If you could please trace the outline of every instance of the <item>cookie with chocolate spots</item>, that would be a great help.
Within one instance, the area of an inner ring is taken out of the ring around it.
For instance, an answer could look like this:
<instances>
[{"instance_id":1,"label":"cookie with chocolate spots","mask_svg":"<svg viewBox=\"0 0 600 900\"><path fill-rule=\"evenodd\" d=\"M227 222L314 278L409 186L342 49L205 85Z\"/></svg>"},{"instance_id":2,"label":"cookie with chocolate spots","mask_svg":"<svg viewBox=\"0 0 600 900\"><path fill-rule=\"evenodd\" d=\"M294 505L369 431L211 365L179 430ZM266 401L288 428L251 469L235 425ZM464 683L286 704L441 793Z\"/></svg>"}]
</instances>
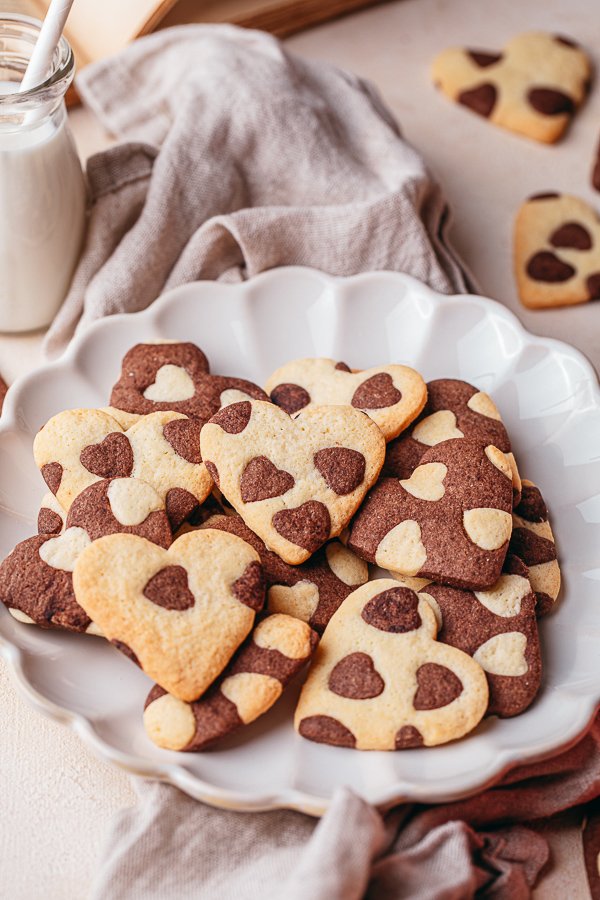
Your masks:
<instances>
[{"instance_id":1,"label":"cookie with chocolate spots","mask_svg":"<svg viewBox=\"0 0 600 900\"><path fill-rule=\"evenodd\" d=\"M192 342L163 342L136 344L123 358L121 376L111 391L110 405L116 411L112 414L128 427L141 416L154 412L172 410L204 423L223 407L230 403L252 398L266 400L266 394L256 385L243 379L220 376L210 374L208 360L202 351Z\"/></svg>"},{"instance_id":2,"label":"cookie with chocolate spots","mask_svg":"<svg viewBox=\"0 0 600 900\"><path fill-rule=\"evenodd\" d=\"M265 387L273 402L282 408L292 416L301 411L319 405L348 405L366 412L382 431L387 442L395 437L413 421L424 406L426 398L426 388L422 377L414 369L400 365L380 366L361 371L353 371L344 363L325 358L309 358L286 363L270 376Z\"/></svg>"},{"instance_id":3,"label":"cookie with chocolate spots","mask_svg":"<svg viewBox=\"0 0 600 900\"><path fill-rule=\"evenodd\" d=\"M192 701L198 698L225 667L235 651L252 629L256 612L262 608L264 601L264 577L259 557L253 548L234 535L208 529L182 535L166 550L140 537L129 534L114 534L95 541L79 556L72 579L78 601L103 632L120 650L136 660L142 669L168 692L183 701Z\"/></svg>"},{"instance_id":4,"label":"cookie with chocolate spots","mask_svg":"<svg viewBox=\"0 0 600 900\"><path fill-rule=\"evenodd\" d=\"M519 503L521 484L509 437L496 405L489 395L466 382L455 379L438 379L427 383L427 403L417 421L404 433L387 446L383 474L403 479L409 478L426 451L442 441L464 437L477 442L483 447L493 445L505 454L512 470L514 502Z\"/></svg>"},{"instance_id":5,"label":"cookie with chocolate spots","mask_svg":"<svg viewBox=\"0 0 600 900\"><path fill-rule=\"evenodd\" d=\"M542 665L536 615L536 599L529 581L527 567L516 557L508 556L499 579L492 588L484 591L468 591L432 583L424 579L399 579L401 583L416 590L431 606L437 619L439 640L470 655L485 670L489 689L488 713L504 717L519 715L532 703L537 694L541 683Z\"/></svg>"},{"instance_id":6,"label":"cookie with chocolate spots","mask_svg":"<svg viewBox=\"0 0 600 900\"><path fill-rule=\"evenodd\" d=\"M314 741L365 750L392 750L437 745L463 736L474 728L484 715L488 701L487 680L481 667L466 653L436 641L436 618L427 601L392 579L378 579L359 588L348 597L332 618L317 649L295 713L295 729L304 737Z\"/></svg>"},{"instance_id":7,"label":"cookie with chocolate spots","mask_svg":"<svg viewBox=\"0 0 600 900\"><path fill-rule=\"evenodd\" d=\"M513 529L510 544L510 552L521 559L528 568L530 581L537 600L537 616L542 616L552 609L559 595L561 582L561 577L554 537L548 518L548 510L538 487L528 480L523 480L522 500L513 512Z\"/></svg>"},{"instance_id":8,"label":"cookie with chocolate spots","mask_svg":"<svg viewBox=\"0 0 600 900\"><path fill-rule=\"evenodd\" d=\"M266 617L257 625L218 679L201 698L192 703L186 703L167 693L159 685L153 688L147 698L144 713L144 724L146 732L152 741L161 748L191 752L203 750L267 712L278 699L289 682L311 658L319 637L307 624L287 615L275 614Z\"/></svg>"},{"instance_id":9,"label":"cookie with chocolate spots","mask_svg":"<svg viewBox=\"0 0 600 900\"><path fill-rule=\"evenodd\" d=\"M584 201L574 195L546 193L532 196L520 208L516 218L514 236L514 261L519 297L524 306L534 309L558 307L583 303L600 298L600 221L595 210Z\"/></svg>"},{"instance_id":10,"label":"cookie with chocolate spots","mask_svg":"<svg viewBox=\"0 0 600 900\"><path fill-rule=\"evenodd\" d=\"M38 534L57 535L64 531L66 520L66 512L58 502L54 494L50 492L46 492L41 502L37 520L37 528Z\"/></svg>"},{"instance_id":11,"label":"cookie with chocolate spots","mask_svg":"<svg viewBox=\"0 0 600 900\"><path fill-rule=\"evenodd\" d=\"M295 565L302 563L331 538L340 534L377 478L384 460L385 441L378 426L361 411L350 406L326 406L309 408L294 419L276 405L259 401L248 401L231 405L217 414L201 431L201 452L206 465L219 489L252 530L286 562Z\"/></svg>"},{"instance_id":12,"label":"cookie with chocolate spots","mask_svg":"<svg viewBox=\"0 0 600 900\"><path fill-rule=\"evenodd\" d=\"M570 39L547 33L527 33L516 36L508 42L502 51L487 51L459 48L447 49L438 55L432 66L432 77L435 84L446 96L497 125L540 142L553 143L561 137L587 94L592 72L590 60L584 51Z\"/></svg>"},{"instance_id":13,"label":"cookie with chocolate spots","mask_svg":"<svg viewBox=\"0 0 600 900\"><path fill-rule=\"evenodd\" d=\"M499 579L512 529L512 473L504 454L492 445L483 448L479 443L463 438L445 441L432 447L422 457L420 463L408 479L384 478L372 489L352 523L348 546L363 559L400 574L425 577L440 583L477 590L490 587Z\"/></svg>"},{"instance_id":14,"label":"cookie with chocolate spots","mask_svg":"<svg viewBox=\"0 0 600 900\"><path fill-rule=\"evenodd\" d=\"M270 613L283 613L302 620L321 634L332 616L350 593L368 580L368 565L335 539L319 549L307 562L297 566L288 565L275 553L267 549L263 541L253 533L239 516L215 515L208 519L202 527L218 529L237 535L251 545L259 554L265 575L267 591L267 607Z\"/></svg>"}]
</instances>

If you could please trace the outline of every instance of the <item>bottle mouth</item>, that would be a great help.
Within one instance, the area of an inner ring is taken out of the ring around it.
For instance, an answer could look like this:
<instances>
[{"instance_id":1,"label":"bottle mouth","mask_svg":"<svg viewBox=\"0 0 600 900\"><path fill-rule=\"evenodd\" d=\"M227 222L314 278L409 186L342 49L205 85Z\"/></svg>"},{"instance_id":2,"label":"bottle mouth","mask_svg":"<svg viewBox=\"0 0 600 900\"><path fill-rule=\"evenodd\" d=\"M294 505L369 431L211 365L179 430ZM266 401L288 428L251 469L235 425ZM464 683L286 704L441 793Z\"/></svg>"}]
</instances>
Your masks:
<instances>
[{"instance_id":1,"label":"bottle mouth","mask_svg":"<svg viewBox=\"0 0 600 900\"><path fill-rule=\"evenodd\" d=\"M21 79L24 75L43 23L35 18L19 14L0 13L0 112L4 113L10 111L17 113L44 106L55 106L64 96L73 79L75 70L74 54L66 38L62 37L54 52L50 71L44 81L23 92L18 90ZM9 83L11 88L7 89Z\"/></svg>"}]
</instances>

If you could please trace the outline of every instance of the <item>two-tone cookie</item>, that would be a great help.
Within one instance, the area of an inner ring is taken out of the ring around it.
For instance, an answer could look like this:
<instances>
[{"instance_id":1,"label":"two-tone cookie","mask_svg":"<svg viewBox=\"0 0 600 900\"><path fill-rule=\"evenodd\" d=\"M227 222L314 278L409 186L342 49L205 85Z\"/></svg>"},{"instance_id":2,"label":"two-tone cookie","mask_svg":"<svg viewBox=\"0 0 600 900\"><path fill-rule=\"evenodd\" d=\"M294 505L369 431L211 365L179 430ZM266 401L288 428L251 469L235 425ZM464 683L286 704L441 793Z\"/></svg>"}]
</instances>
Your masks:
<instances>
[{"instance_id":1,"label":"two-tone cookie","mask_svg":"<svg viewBox=\"0 0 600 900\"><path fill-rule=\"evenodd\" d=\"M360 410L347 406L326 406L309 408L293 419L283 410L270 402L246 401L224 408L201 429L201 455L217 486L250 528L286 562L295 565L303 562L328 540L339 535L349 521L380 472L385 457L385 440L378 426Z\"/></svg>"},{"instance_id":2,"label":"two-tone cookie","mask_svg":"<svg viewBox=\"0 0 600 900\"><path fill-rule=\"evenodd\" d=\"M267 712L278 699L289 682L310 659L318 641L318 636L307 624L289 616L276 614L267 616L256 626L222 674L201 698L191 703L186 703L170 695L157 685L149 692L144 711L144 724L146 732L152 741L161 748L190 752L203 750Z\"/></svg>"},{"instance_id":3,"label":"two-tone cookie","mask_svg":"<svg viewBox=\"0 0 600 900\"><path fill-rule=\"evenodd\" d=\"M484 671L469 655L436 640L437 625L433 610L425 599L391 579L379 579L362 586L350 595L332 618L318 647L295 712L295 729L304 737L317 742L365 750L392 750L437 745L463 736L475 728L485 713L488 702L488 688Z\"/></svg>"},{"instance_id":4,"label":"two-tone cookie","mask_svg":"<svg viewBox=\"0 0 600 900\"><path fill-rule=\"evenodd\" d=\"M315 406L330 405L348 405L364 411L379 427L388 441L400 434L416 417L424 406L427 394L425 384L420 374L413 369L402 365L380 366L361 371L354 371L345 363L325 358L308 358L287 363L274 372L267 381L266 388L272 401L291 415Z\"/></svg>"},{"instance_id":5,"label":"two-tone cookie","mask_svg":"<svg viewBox=\"0 0 600 900\"><path fill-rule=\"evenodd\" d=\"M262 608L264 601L264 578L259 557L254 549L235 535L207 529L180 536L167 551L142 538L128 534L116 534L101 538L86 548L77 561L72 577L77 599L86 612L116 646L164 689L182 701L192 701L198 698L225 667L233 654L252 629L256 612Z\"/></svg>"},{"instance_id":6,"label":"two-tone cookie","mask_svg":"<svg viewBox=\"0 0 600 900\"><path fill-rule=\"evenodd\" d=\"M408 479L382 478L371 491L352 522L348 545L360 558L402 575L424 577L439 583L478 590L490 587L499 579L512 529L512 472L504 454L492 445L483 448L480 443L461 438L446 441L431 447L422 457L420 463Z\"/></svg>"},{"instance_id":7,"label":"two-tone cookie","mask_svg":"<svg viewBox=\"0 0 600 900\"><path fill-rule=\"evenodd\" d=\"M570 39L547 33L527 33L513 37L501 52L460 48L447 49L438 55L432 66L432 77L435 84L446 96L499 126L538 141L552 143L560 138L587 94L591 77L591 63L584 51Z\"/></svg>"},{"instance_id":8,"label":"two-tone cookie","mask_svg":"<svg viewBox=\"0 0 600 900\"><path fill-rule=\"evenodd\" d=\"M464 438L477 442L484 448L492 444L505 454L511 466L513 477L514 502L519 502L521 484L509 437L496 405L489 395L468 383L457 379L438 379L427 383L427 403L417 421L404 433L388 445L383 474L403 479L409 478L428 448L446 440Z\"/></svg>"},{"instance_id":9,"label":"two-tone cookie","mask_svg":"<svg viewBox=\"0 0 600 900\"><path fill-rule=\"evenodd\" d=\"M590 205L576 196L548 192L531 196L520 208L516 217L514 233L514 264L519 296L523 305L532 309L557 307L577 304L600 299L600 221L596 212Z\"/></svg>"},{"instance_id":10,"label":"two-tone cookie","mask_svg":"<svg viewBox=\"0 0 600 900\"><path fill-rule=\"evenodd\" d=\"M513 512L513 529L510 544L510 552L521 559L528 568L530 581L537 600L537 616L542 616L552 609L559 595L561 583L561 577L554 537L548 515L548 510L538 487L528 480L523 480L523 489L521 502Z\"/></svg>"}]
</instances>

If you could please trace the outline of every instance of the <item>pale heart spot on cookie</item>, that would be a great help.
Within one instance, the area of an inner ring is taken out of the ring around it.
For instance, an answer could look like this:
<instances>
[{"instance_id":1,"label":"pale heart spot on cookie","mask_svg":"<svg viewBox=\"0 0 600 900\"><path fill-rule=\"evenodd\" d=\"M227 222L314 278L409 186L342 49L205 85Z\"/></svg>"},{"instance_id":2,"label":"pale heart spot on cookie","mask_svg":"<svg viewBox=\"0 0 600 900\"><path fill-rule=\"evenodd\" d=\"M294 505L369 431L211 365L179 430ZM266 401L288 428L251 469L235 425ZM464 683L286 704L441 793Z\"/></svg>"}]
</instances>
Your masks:
<instances>
[{"instance_id":1,"label":"pale heart spot on cookie","mask_svg":"<svg viewBox=\"0 0 600 900\"><path fill-rule=\"evenodd\" d=\"M457 422L455 413L450 410L439 410L425 418L414 427L412 434L413 439L427 446L433 446L441 442L446 440L464 437L464 433L457 427Z\"/></svg>"},{"instance_id":2,"label":"pale heart spot on cookie","mask_svg":"<svg viewBox=\"0 0 600 900\"><path fill-rule=\"evenodd\" d=\"M485 454L489 461L510 480L512 481L513 473L509 462L506 455L496 447L493 445L488 445L485 449Z\"/></svg>"},{"instance_id":3,"label":"pale heart spot on cookie","mask_svg":"<svg viewBox=\"0 0 600 900\"><path fill-rule=\"evenodd\" d=\"M515 677L524 675L528 670L528 665L524 655L527 643L525 635L520 632L509 632L494 636L480 646L473 655L473 659L487 672L492 675L509 676Z\"/></svg>"},{"instance_id":4,"label":"pale heart spot on cookie","mask_svg":"<svg viewBox=\"0 0 600 900\"><path fill-rule=\"evenodd\" d=\"M240 718L245 724L254 720L257 716L257 712L273 704L282 693L282 684L278 679L271 676L250 672L243 672L225 678L221 685L221 693L236 706L237 712Z\"/></svg>"},{"instance_id":5,"label":"pale heart spot on cookie","mask_svg":"<svg viewBox=\"0 0 600 900\"><path fill-rule=\"evenodd\" d=\"M311 647L310 632L301 621L290 621L289 617L273 615L267 618L256 628L253 638L255 645L263 649L277 651L290 659L308 659L312 652Z\"/></svg>"},{"instance_id":6,"label":"pale heart spot on cookie","mask_svg":"<svg viewBox=\"0 0 600 900\"><path fill-rule=\"evenodd\" d=\"M145 399L155 402L178 402L190 399L195 395L195 388L193 380L184 368L171 364L167 364L160 367L156 374L155 382L147 387L143 394Z\"/></svg>"},{"instance_id":7,"label":"pale heart spot on cookie","mask_svg":"<svg viewBox=\"0 0 600 900\"><path fill-rule=\"evenodd\" d=\"M494 402L488 394L484 392L477 392L471 396L467 403L468 408L479 414L501 422L501 416Z\"/></svg>"},{"instance_id":8,"label":"pale heart spot on cookie","mask_svg":"<svg viewBox=\"0 0 600 900\"><path fill-rule=\"evenodd\" d=\"M479 602L495 615L507 618L520 614L522 600L532 591L528 579L518 575L510 574L503 574L491 590L483 591L474 591L475 596Z\"/></svg>"},{"instance_id":9,"label":"pale heart spot on cookie","mask_svg":"<svg viewBox=\"0 0 600 900\"><path fill-rule=\"evenodd\" d=\"M400 483L407 492L418 499L429 501L438 501L445 495L445 488L443 483L448 471L447 466L442 463L427 463L416 468L409 479L401 480Z\"/></svg>"},{"instance_id":10,"label":"pale heart spot on cookie","mask_svg":"<svg viewBox=\"0 0 600 900\"><path fill-rule=\"evenodd\" d=\"M304 622L309 622L318 607L319 599L319 590L314 583L307 581L301 581L290 587L279 585L273 585L268 592L268 605L269 611L275 613L279 612L288 614L295 617Z\"/></svg>"},{"instance_id":11,"label":"pale heart spot on cookie","mask_svg":"<svg viewBox=\"0 0 600 900\"><path fill-rule=\"evenodd\" d=\"M153 512L164 509L164 505L156 491L147 483L137 479L129 478L118 478L111 481L107 494L111 509L118 522L124 526L133 527L141 524Z\"/></svg>"},{"instance_id":12,"label":"pale heart spot on cookie","mask_svg":"<svg viewBox=\"0 0 600 900\"><path fill-rule=\"evenodd\" d=\"M469 538L475 545L484 550L498 550L509 540L512 530L512 518L509 513L495 508L476 508L463 512L463 525Z\"/></svg>"},{"instance_id":13,"label":"pale heart spot on cookie","mask_svg":"<svg viewBox=\"0 0 600 900\"><path fill-rule=\"evenodd\" d=\"M425 548L421 540L421 528L415 520L405 520L397 525L387 533L379 545L376 552L376 564L382 568L391 569L393 565L409 576L416 575L425 563L427 556Z\"/></svg>"},{"instance_id":14,"label":"pale heart spot on cookie","mask_svg":"<svg viewBox=\"0 0 600 900\"><path fill-rule=\"evenodd\" d=\"M72 572L79 556L91 542L87 533L83 528L73 527L68 529L61 535L44 542L39 549L39 555L46 564L56 569Z\"/></svg>"},{"instance_id":15,"label":"pale heart spot on cookie","mask_svg":"<svg viewBox=\"0 0 600 900\"><path fill-rule=\"evenodd\" d=\"M194 714L190 704L178 699L170 694L166 693L150 704L144 712L144 728L151 739L162 748L172 750L179 750L186 746L193 738L196 730L196 723Z\"/></svg>"},{"instance_id":16,"label":"pale heart spot on cookie","mask_svg":"<svg viewBox=\"0 0 600 900\"><path fill-rule=\"evenodd\" d=\"M326 558L330 568L334 575L341 581L348 586L357 586L365 583L368 579L368 565L340 543L332 543L326 546Z\"/></svg>"}]
</instances>

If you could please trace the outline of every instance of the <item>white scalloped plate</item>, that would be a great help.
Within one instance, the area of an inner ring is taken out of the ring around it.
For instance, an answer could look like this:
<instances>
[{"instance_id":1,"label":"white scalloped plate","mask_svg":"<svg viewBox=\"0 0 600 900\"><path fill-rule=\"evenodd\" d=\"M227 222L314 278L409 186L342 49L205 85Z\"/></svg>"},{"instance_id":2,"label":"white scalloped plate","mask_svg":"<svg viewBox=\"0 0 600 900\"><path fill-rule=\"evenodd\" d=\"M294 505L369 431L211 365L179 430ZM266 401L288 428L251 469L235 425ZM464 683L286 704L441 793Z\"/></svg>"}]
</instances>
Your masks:
<instances>
[{"instance_id":1,"label":"white scalloped plate","mask_svg":"<svg viewBox=\"0 0 600 900\"><path fill-rule=\"evenodd\" d=\"M565 344L533 336L500 304L474 296L441 297L415 280L398 274L378 273L337 280L306 268L277 269L234 287L204 281L176 289L142 313L110 317L91 326L61 358L18 382L9 393L0 429L0 555L5 556L18 541L34 533L38 504L45 488L31 457L32 436L49 417L64 408L105 405L123 353L135 342L160 337L195 340L206 352L214 372L234 374L260 382L284 361L304 356L326 356L345 360L357 368L396 361L416 366L427 380L443 376L463 378L492 393L507 423L522 474L539 484L550 507L565 583L558 609L541 623L545 666L543 687L536 703L524 714L512 720L487 719L466 739L438 748L386 753L364 753L314 744L295 735L290 723L295 693L292 689L271 712L210 753L185 755L157 749L145 736L140 715L150 683L146 676L100 638L42 631L17 622L2 608L0 612L0 648L26 698L39 710L73 727L99 755L135 773L172 782L190 795L215 805L242 810L290 807L318 816L324 812L336 786L346 784L375 804L385 806L404 799L435 803L464 796L483 787L512 765L544 756L574 741L587 728L600 697L600 393L593 370L581 354Z\"/></svg>"}]
</instances>

